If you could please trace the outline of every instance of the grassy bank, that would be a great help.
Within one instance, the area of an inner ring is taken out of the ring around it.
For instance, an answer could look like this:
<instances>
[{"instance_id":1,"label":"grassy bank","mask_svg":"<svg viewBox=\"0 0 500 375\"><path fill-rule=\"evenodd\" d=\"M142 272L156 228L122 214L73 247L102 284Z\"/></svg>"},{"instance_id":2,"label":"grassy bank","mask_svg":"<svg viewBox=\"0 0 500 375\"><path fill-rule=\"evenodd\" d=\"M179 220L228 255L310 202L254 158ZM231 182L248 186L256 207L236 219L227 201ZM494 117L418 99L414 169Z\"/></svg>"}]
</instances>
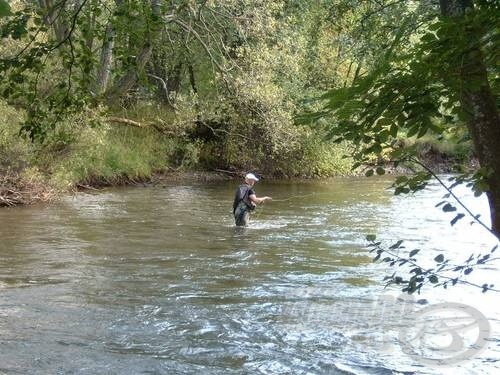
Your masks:
<instances>
[{"instance_id":1,"label":"grassy bank","mask_svg":"<svg viewBox=\"0 0 500 375\"><path fill-rule=\"evenodd\" d=\"M149 180L153 175L171 172L196 171L223 169L234 172L254 169L273 177L322 177L350 174L351 162L341 157L347 151L342 145L333 148L311 133L280 159L275 157L271 163L265 153L259 154L251 150L241 150L238 144L231 144L229 138L201 138L193 136L192 124L182 129L174 125L150 126L148 119L133 113L126 114L121 113L111 116L88 110L58 125L48 136L42 145L19 136L20 125L23 117L23 113L0 102L0 205L13 205L53 199L63 193L83 187L125 184ZM227 155L228 150L239 150L237 154Z\"/></svg>"},{"instance_id":2,"label":"grassy bank","mask_svg":"<svg viewBox=\"0 0 500 375\"><path fill-rule=\"evenodd\" d=\"M0 197L0 205L10 205L52 199L64 192L70 191L82 186L97 186L122 184L147 180L155 173L171 169L184 169L194 167L198 164L196 147L179 137L164 137L154 128L143 129L132 126L107 122L98 114L88 111L59 125L43 144L35 144L19 136L20 123L23 114L10 107L0 103Z\"/></svg>"},{"instance_id":3,"label":"grassy bank","mask_svg":"<svg viewBox=\"0 0 500 375\"><path fill-rule=\"evenodd\" d=\"M148 181L155 175L175 172L224 170L236 176L247 170L256 170L270 178L321 178L352 174L352 160L343 156L351 151L349 145L325 142L319 133L307 128L297 128L295 138L299 140L280 153L268 154L265 143L245 144L231 136L220 137L210 132L200 132L195 122L184 121L182 126L160 113L154 113L150 110L123 113L116 111L114 117L94 110L86 110L58 125L48 136L43 144L33 143L19 135L23 113L0 102L0 207L55 199L63 193L83 187L108 186ZM453 147L453 142L436 142L424 138L411 143L406 140L408 147L415 147L422 158L434 166L446 166L445 172L454 171L472 156L468 144ZM159 120L159 116L166 120Z\"/></svg>"}]
</instances>

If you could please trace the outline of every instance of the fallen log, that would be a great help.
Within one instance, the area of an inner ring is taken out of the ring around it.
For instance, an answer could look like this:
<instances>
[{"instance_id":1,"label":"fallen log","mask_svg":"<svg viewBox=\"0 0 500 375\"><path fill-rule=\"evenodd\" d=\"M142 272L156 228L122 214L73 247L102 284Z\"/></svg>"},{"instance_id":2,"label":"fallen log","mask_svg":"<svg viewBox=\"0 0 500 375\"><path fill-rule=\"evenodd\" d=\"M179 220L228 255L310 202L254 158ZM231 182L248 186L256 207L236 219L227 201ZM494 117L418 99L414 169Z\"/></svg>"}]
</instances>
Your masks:
<instances>
[{"instance_id":1,"label":"fallen log","mask_svg":"<svg viewBox=\"0 0 500 375\"><path fill-rule=\"evenodd\" d=\"M108 117L107 119L108 121L117 123L129 125L138 127L142 128L149 127L146 125L141 123L134 120L129 119L120 117Z\"/></svg>"},{"instance_id":2,"label":"fallen log","mask_svg":"<svg viewBox=\"0 0 500 375\"><path fill-rule=\"evenodd\" d=\"M170 130L168 130L161 126L155 122L142 123L131 119L119 117L115 117L111 116L113 117L107 117L106 119L107 121L121 124L128 125L141 128L153 128L159 132L164 134L175 135L176 135L176 133Z\"/></svg>"}]
</instances>

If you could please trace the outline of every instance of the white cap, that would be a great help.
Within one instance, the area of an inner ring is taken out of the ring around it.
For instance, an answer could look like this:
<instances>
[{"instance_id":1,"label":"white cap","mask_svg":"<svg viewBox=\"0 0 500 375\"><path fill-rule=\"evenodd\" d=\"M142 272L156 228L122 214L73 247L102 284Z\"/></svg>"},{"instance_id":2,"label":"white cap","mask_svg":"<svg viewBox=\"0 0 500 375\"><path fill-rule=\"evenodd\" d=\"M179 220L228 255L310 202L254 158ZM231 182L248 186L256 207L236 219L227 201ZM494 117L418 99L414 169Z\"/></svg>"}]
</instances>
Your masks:
<instances>
[{"instance_id":1,"label":"white cap","mask_svg":"<svg viewBox=\"0 0 500 375\"><path fill-rule=\"evenodd\" d=\"M257 181L259 181L259 177L258 179L253 173L248 173L247 175L246 173L245 179Z\"/></svg>"}]
</instances>

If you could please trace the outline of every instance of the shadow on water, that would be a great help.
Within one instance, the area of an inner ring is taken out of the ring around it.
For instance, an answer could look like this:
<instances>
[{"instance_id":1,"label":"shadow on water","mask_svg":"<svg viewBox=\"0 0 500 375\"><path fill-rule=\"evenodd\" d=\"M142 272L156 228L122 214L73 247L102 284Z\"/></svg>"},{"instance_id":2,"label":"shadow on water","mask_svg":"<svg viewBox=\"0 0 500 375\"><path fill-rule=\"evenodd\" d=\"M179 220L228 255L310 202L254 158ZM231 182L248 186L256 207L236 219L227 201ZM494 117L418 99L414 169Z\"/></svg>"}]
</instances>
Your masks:
<instances>
[{"instance_id":1,"label":"shadow on water","mask_svg":"<svg viewBox=\"0 0 500 375\"><path fill-rule=\"evenodd\" d=\"M236 228L230 211L235 183L168 185L164 187L112 189L96 194L80 194L55 205L0 210L0 296L0 373L156 374L171 373L236 374L389 374L398 372L440 373L403 354L394 335L402 323L392 319L384 327L368 325L367 316L373 316L378 296L396 290L384 290L380 281L389 272L384 265L373 264L365 248L366 233L377 233L382 239L407 238L427 247L430 254L457 246L479 246L483 240L472 235L446 234L450 227L447 220L439 221L433 207L441 193L436 190L403 201L386 190L390 180L345 178L323 182L261 182L256 188L258 195L271 195L275 200L258 208L247 228ZM460 365L453 373L469 373L481 368L485 373L498 367L498 346L485 355ZM437 301L448 295L433 291L431 300ZM496 321L500 315L492 306L487 312ZM381 342L392 344L391 351L381 350ZM476 299L483 306L495 304Z\"/></svg>"}]
</instances>

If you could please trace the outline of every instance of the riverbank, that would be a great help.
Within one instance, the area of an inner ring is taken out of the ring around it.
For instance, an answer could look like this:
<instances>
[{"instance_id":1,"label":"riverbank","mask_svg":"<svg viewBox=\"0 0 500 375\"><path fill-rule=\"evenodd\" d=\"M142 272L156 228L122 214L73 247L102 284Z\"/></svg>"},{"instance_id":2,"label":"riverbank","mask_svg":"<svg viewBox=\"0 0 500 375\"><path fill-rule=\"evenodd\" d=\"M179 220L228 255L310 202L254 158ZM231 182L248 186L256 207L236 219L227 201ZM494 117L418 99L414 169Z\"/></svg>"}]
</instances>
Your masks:
<instances>
[{"instance_id":1,"label":"riverbank","mask_svg":"<svg viewBox=\"0 0 500 375\"><path fill-rule=\"evenodd\" d=\"M309 174L286 176L267 173L258 168L236 169L200 168L199 160L191 155L188 159L185 154L179 161L169 157L166 148L158 155L150 151L160 147L162 141L144 140L142 132L140 137L135 136L135 141L142 139L143 143L130 141L130 134L126 144L120 142L122 138L113 136L110 140L95 144L92 148L70 147L63 152L44 148L36 150L34 145L29 145L22 149L17 145L14 152L9 153L4 150L0 153L3 162L0 166L0 207L7 207L53 201L65 195L84 190L98 190L105 187L129 185L155 185L165 183L177 183L212 182L226 180L240 180L246 171L255 170L262 172L266 179L322 179L334 177L335 173L319 176ZM421 160L437 173L458 173L457 166L462 161L433 147L428 147L428 150L420 155ZM418 166L395 166L388 162L385 166L385 173L394 175L411 174L418 170ZM478 167L476 159L471 159L467 165L461 164L465 169L474 169ZM337 175L364 175L365 169L361 168L357 171L343 172ZM178 145L170 149L180 150ZM181 146L190 149L189 144ZM176 155L174 150L170 155Z\"/></svg>"},{"instance_id":2,"label":"riverbank","mask_svg":"<svg viewBox=\"0 0 500 375\"><path fill-rule=\"evenodd\" d=\"M14 176L0 175L0 207L8 207L54 201L58 199L62 196L80 191L95 191L100 190L106 187L117 186L152 186L170 183L214 182L237 179L237 176L215 171L196 171L172 171L158 172L147 178L137 180L124 178L113 183L106 182L103 180L97 180L92 183L79 183L66 190L62 190L36 180L29 180L20 175Z\"/></svg>"},{"instance_id":3,"label":"riverbank","mask_svg":"<svg viewBox=\"0 0 500 375\"><path fill-rule=\"evenodd\" d=\"M174 164L168 159L162 160L149 154L126 147L122 148L118 142L101 153L98 143L95 149L80 154L73 150L63 157L58 157L50 151L37 152L41 157L34 162L27 157L32 151L17 154L17 159L7 166L3 165L0 169L0 207L8 207L54 201L65 195L81 191L97 190L109 186L157 185L162 184L212 182L228 180L241 180L247 170L261 171L257 168L245 169L200 169L198 163L183 165ZM420 155L426 164L437 173L450 173L457 172L456 168L457 160L451 156L431 148L426 154ZM411 174L417 171L411 166L395 166L391 163L386 163L385 173L394 175ZM275 175L263 172L266 179L304 179L309 180L331 178L335 175L328 175L321 177L308 175L298 176L289 176ZM365 169L361 168L359 170L339 175L364 176ZM472 169L477 168L477 161L473 158L465 168ZM101 157L89 156L88 153L95 155L101 154ZM120 152L112 151L120 148ZM46 161L50 156L51 162Z\"/></svg>"},{"instance_id":4,"label":"riverbank","mask_svg":"<svg viewBox=\"0 0 500 375\"><path fill-rule=\"evenodd\" d=\"M155 108L140 108L135 111L113 112L109 109L85 109L59 123L44 136L43 141L32 142L22 135L22 125L25 118L23 112L0 101L0 206L9 206L53 200L62 195L81 189L91 189L110 186L150 183L160 176L165 179L211 180L220 176L240 178L244 171L253 170L268 176L284 178L297 177L303 178L326 177L351 174L352 161L343 157L348 151L348 146L331 144L307 128L297 129L294 142L281 145L287 149L275 149L270 144L256 143L248 146L243 144L239 133L221 132L198 123L195 118L182 119L182 112L177 118L171 113L158 112Z\"/></svg>"},{"instance_id":5,"label":"riverbank","mask_svg":"<svg viewBox=\"0 0 500 375\"><path fill-rule=\"evenodd\" d=\"M265 154L267 145L262 145L262 152L254 154L241 145L241 140L235 140L227 135L221 136L211 133L200 136L195 124L162 123L162 127L156 126L141 126L149 121L136 114L136 121L126 122L120 117L120 121L97 111L86 110L77 116L65 120L49 133L43 143L33 142L19 135L24 114L0 101L0 206L11 206L56 200L63 195L77 191L97 189L101 187L179 181L215 181L223 179L241 179L245 172L250 170L259 172L268 179L321 179L339 176L363 175L365 170L352 171L353 160L343 156L352 152L350 145L332 143L323 139L321 135L306 129L299 143L290 146L285 153ZM429 159L429 165L438 172L447 173L454 171L455 165L461 163L469 156L467 148L457 150L446 143L438 144L420 140L416 145L421 156ZM394 168L388 164L387 173L398 174L413 173L411 168Z\"/></svg>"},{"instance_id":6,"label":"riverbank","mask_svg":"<svg viewBox=\"0 0 500 375\"><path fill-rule=\"evenodd\" d=\"M65 195L81 191L94 191L113 186L154 186L163 184L213 182L222 181L241 180L245 171L238 172L234 171L182 170L167 169L163 171L156 171L151 176L138 178L130 178L123 176L112 181L102 178L97 178L92 181L86 181L75 184L66 189L57 188L43 181L42 177L20 175L14 176L0 175L0 207L8 207L54 201ZM448 173L455 172L445 156L444 158L427 159L427 161L437 173ZM396 175L409 174L413 172L411 168L394 167L387 164L386 173ZM265 176L268 180L276 179L276 176ZM320 180L326 178L306 178L306 180ZM354 173L351 175L363 175Z\"/></svg>"},{"instance_id":7,"label":"riverbank","mask_svg":"<svg viewBox=\"0 0 500 375\"><path fill-rule=\"evenodd\" d=\"M60 194L54 189L47 185L34 180L25 179L18 175L0 175L0 207L5 206L9 207L18 205L31 204L37 202L49 202L57 198Z\"/></svg>"}]
</instances>

